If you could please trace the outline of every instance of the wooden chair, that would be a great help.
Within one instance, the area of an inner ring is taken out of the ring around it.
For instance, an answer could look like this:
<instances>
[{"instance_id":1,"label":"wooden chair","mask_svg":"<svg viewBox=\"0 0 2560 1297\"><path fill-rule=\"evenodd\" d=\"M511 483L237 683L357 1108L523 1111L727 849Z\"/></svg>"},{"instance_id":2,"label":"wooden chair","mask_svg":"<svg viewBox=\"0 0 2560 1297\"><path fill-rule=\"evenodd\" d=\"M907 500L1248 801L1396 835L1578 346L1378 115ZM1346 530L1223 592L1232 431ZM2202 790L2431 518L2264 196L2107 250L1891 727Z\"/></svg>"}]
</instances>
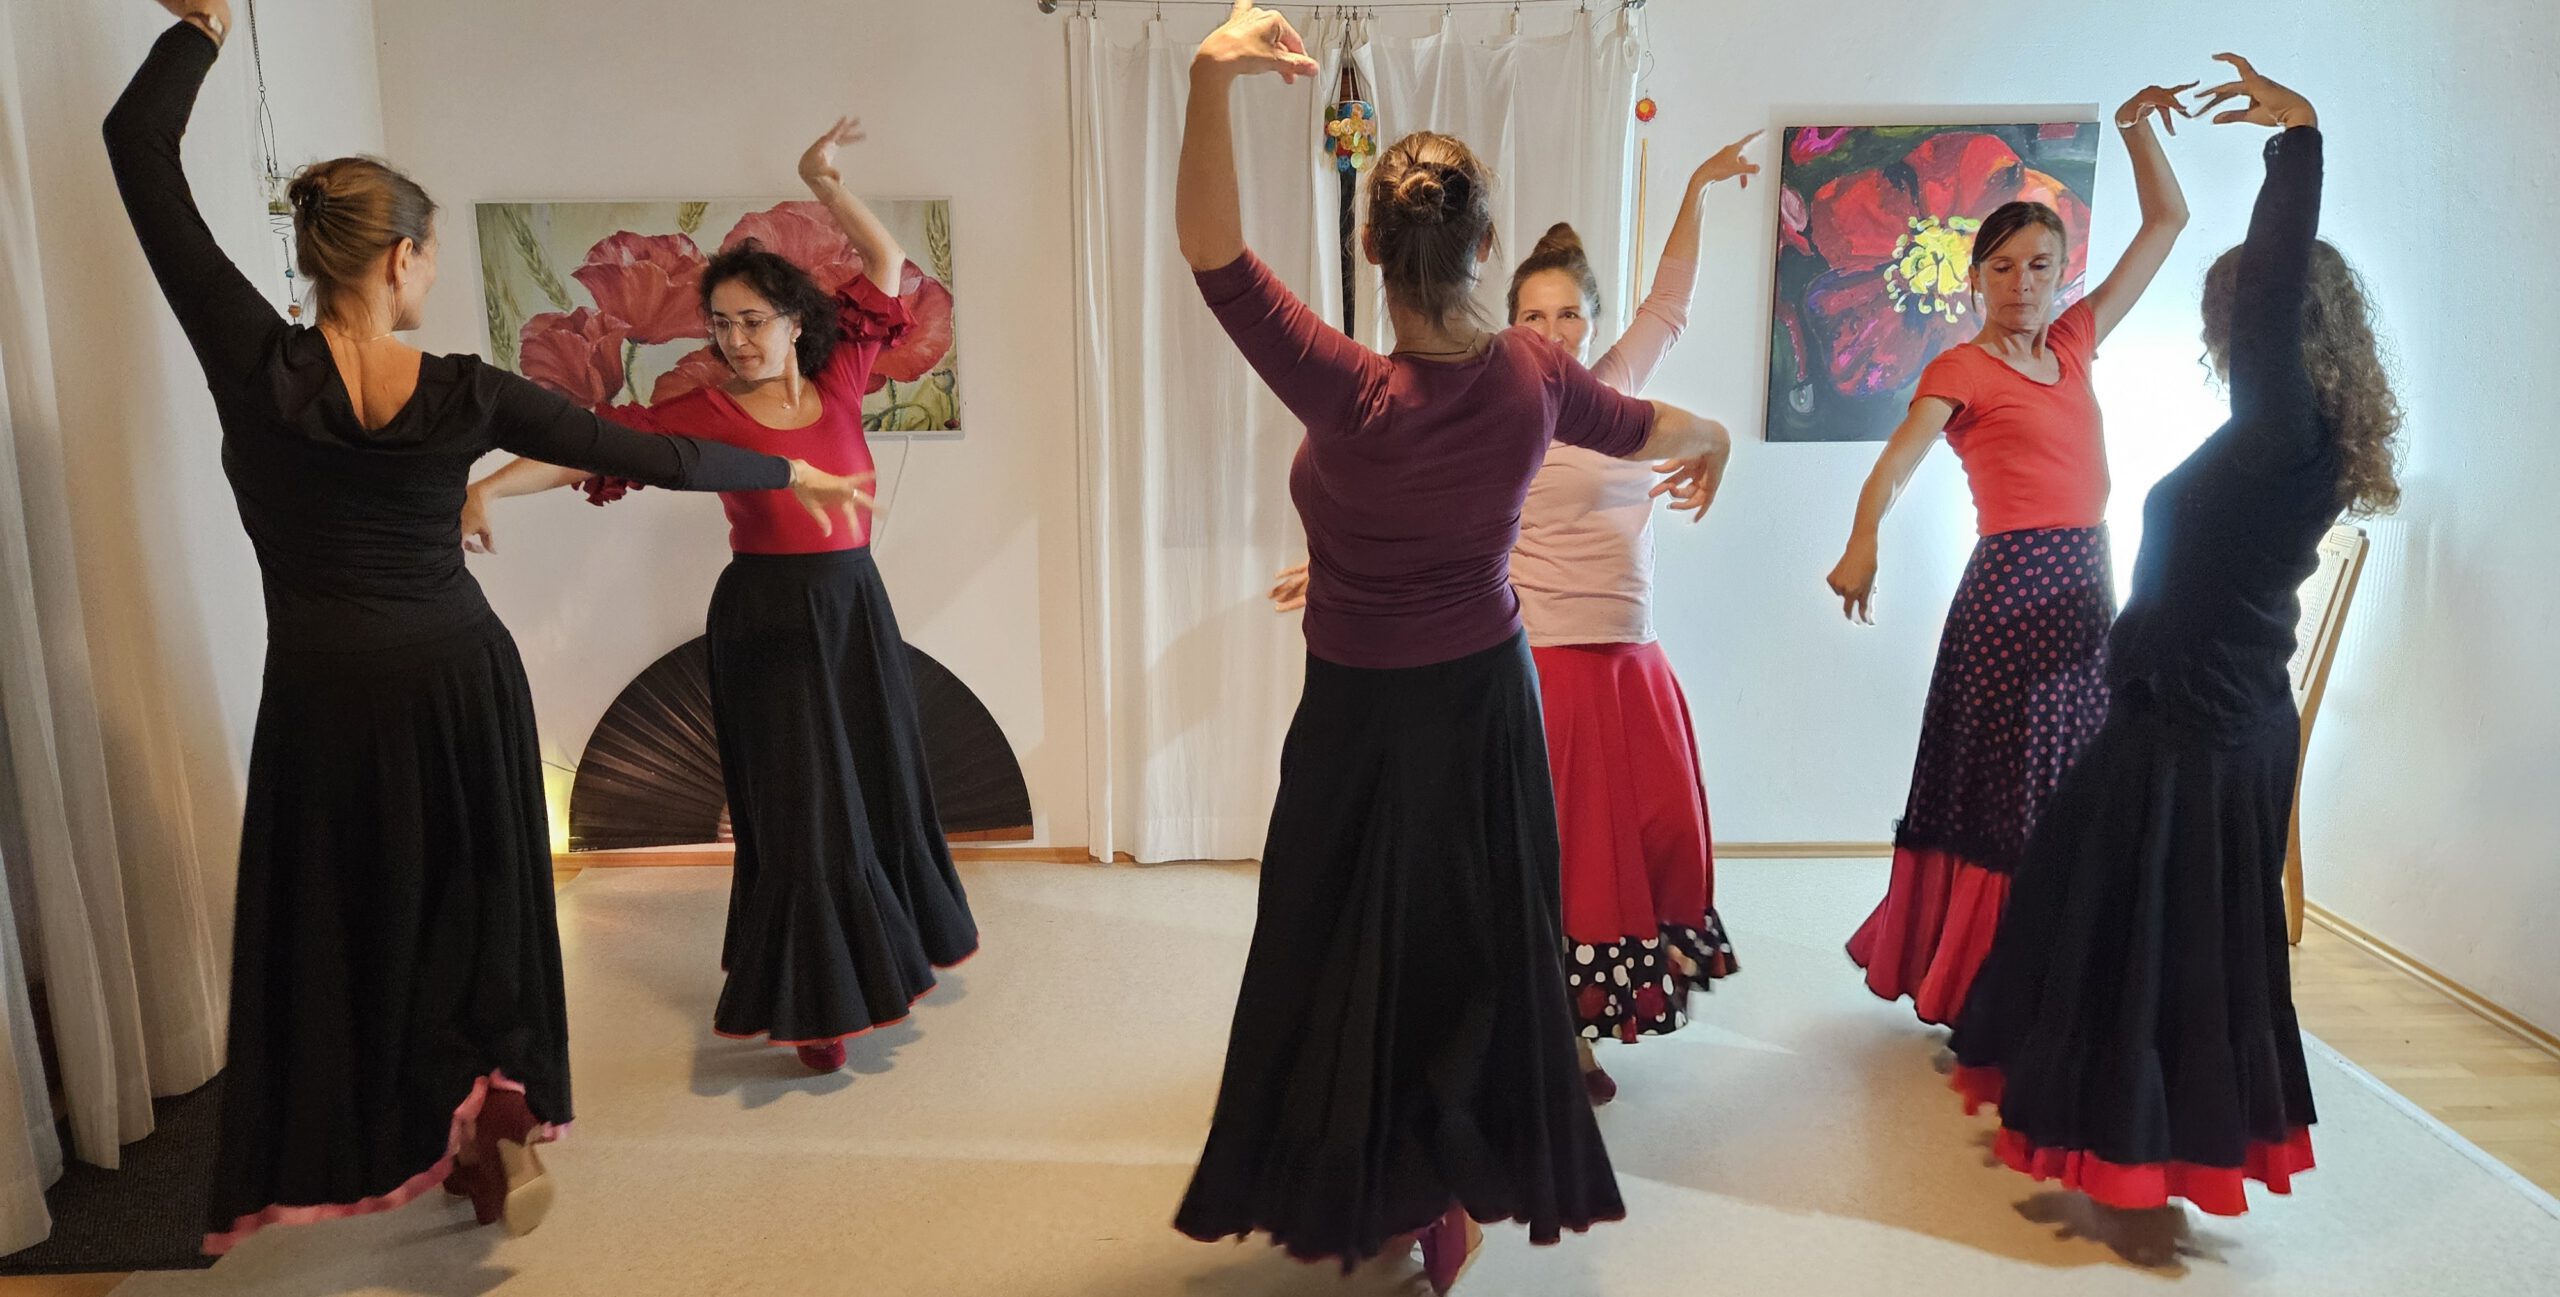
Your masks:
<instances>
[{"instance_id":1,"label":"wooden chair","mask_svg":"<svg viewBox=\"0 0 2560 1297\"><path fill-rule=\"evenodd\" d=\"M2370 544L2362 528L2340 523L2332 528L2319 547L2319 566L2300 589L2301 614L2297 630L2298 646L2290 665L2293 694L2299 712L2304 771L2313 725L2325 691L2340 636ZM2304 895L2299 773L2283 877L2289 942L2299 945L2302 937Z\"/></svg>"}]
</instances>

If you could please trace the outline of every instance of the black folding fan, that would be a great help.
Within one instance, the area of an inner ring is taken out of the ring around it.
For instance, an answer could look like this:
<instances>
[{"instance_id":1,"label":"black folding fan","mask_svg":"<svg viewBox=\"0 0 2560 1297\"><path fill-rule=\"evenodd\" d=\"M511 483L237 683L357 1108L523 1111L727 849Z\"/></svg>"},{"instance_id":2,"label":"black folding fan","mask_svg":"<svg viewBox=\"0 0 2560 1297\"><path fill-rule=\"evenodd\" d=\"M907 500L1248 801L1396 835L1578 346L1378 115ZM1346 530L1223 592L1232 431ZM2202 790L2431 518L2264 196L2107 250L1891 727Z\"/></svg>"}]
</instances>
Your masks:
<instances>
[{"instance_id":1,"label":"black folding fan","mask_svg":"<svg viewBox=\"0 0 2560 1297\"><path fill-rule=\"evenodd\" d=\"M707 642L698 637L660 658L625 687L597 726L577 767L569 809L571 850L582 851L699 844L731 839L709 690ZM923 729L928 770L943 830L948 838L1004 841L1030 838L1032 818L1027 785L1005 734L981 702L952 672L912 645L906 646Z\"/></svg>"}]
</instances>

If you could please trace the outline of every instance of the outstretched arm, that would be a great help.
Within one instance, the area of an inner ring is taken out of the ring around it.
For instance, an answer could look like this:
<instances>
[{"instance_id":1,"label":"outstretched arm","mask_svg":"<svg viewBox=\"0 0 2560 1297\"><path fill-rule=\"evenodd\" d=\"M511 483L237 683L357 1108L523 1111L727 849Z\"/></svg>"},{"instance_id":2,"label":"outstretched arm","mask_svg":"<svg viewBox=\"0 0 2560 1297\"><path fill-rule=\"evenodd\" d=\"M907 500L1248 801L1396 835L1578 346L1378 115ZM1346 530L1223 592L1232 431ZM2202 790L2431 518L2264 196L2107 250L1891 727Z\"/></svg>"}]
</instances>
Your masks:
<instances>
[{"instance_id":1,"label":"outstretched arm","mask_svg":"<svg viewBox=\"0 0 2560 1297\"><path fill-rule=\"evenodd\" d=\"M857 119L842 117L805 152L799 163L799 175L829 212L863 261L866 277L888 297L899 297L906 255L902 247L872 211L849 189L835 159L839 148L866 139Z\"/></svg>"},{"instance_id":2,"label":"outstretched arm","mask_svg":"<svg viewBox=\"0 0 2560 1297\"><path fill-rule=\"evenodd\" d=\"M2116 121L2131 160L2141 217L2140 229L2110 272L2090 295L2095 341L2103 341L2130 311L2166 263L2189 216L2180 185L2151 120L2154 116L2173 135L2177 117L2192 115L2177 96L2194 87L2192 83L2174 88L2148 87L2118 110Z\"/></svg>"}]
</instances>

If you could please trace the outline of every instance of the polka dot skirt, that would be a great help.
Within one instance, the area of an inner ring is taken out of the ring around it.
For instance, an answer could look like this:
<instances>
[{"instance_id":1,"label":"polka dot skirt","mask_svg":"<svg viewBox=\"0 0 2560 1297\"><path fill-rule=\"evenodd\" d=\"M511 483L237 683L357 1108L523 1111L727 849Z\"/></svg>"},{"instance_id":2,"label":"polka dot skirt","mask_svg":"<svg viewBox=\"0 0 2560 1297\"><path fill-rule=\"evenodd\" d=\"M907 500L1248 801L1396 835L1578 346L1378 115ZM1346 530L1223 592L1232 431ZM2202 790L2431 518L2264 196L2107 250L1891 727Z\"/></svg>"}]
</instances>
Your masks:
<instances>
[{"instance_id":1,"label":"polka dot skirt","mask_svg":"<svg viewBox=\"0 0 2560 1297\"><path fill-rule=\"evenodd\" d=\"M2104 644L2116 610L2106 529L2100 527L2006 532L1980 539L1948 614L1926 703L1911 789L1895 845L1952 852L1996 872L2013 871L2044 802L2102 722L2108 699L2102 673Z\"/></svg>"},{"instance_id":2,"label":"polka dot skirt","mask_svg":"<svg viewBox=\"0 0 2560 1297\"><path fill-rule=\"evenodd\" d=\"M1738 966L1719 917L1710 908L1704 928L1665 926L1659 937L1624 940L1606 945L1568 944L1565 963L1569 992L1580 1034L1589 1040L1611 1039L1632 1042L1644 1035L1666 1034L1687 1023L1689 994L1714 979L1732 974Z\"/></svg>"}]
</instances>

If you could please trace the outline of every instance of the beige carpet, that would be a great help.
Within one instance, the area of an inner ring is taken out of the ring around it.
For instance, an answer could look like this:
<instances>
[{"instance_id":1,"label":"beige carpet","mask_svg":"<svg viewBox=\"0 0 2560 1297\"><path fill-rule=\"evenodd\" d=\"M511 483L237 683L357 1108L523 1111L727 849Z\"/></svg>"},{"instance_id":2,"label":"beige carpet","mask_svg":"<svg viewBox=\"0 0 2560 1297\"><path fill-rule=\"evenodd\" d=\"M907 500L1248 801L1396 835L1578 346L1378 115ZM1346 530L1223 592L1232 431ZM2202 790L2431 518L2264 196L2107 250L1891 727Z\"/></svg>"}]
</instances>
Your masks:
<instances>
[{"instance_id":1,"label":"beige carpet","mask_svg":"<svg viewBox=\"0 0 2560 1297\"><path fill-rule=\"evenodd\" d=\"M800 1073L788 1052L719 1040L707 1030L726 873L691 869L590 870L562 892L581 1118L551 1159L563 1199L540 1233L507 1241L437 1195L394 1214L263 1234L207 1273L137 1276L119 1295L412 1293L427 1297L790 1294L1105 1297L1427 1293L1410 1269L1345 1283L1254 1245L1196 1245L1167 1226L1209 1114L1233 989L1251 922L1253 874L1240 866L1132 869L1000 864L967 870L988 946L905 1023L854 1043L852 1069L829 1079ZM2196 1219L2190 1255L2170 1270L2140 1270L2073 1229L2071 1199L1985 1164L1985 1120L1968 1120L1931 1067L1937 1035L1865 994L1837 948L1881 887L1884 861L1730 863L1720 898L1745 966L1680 1036L1608 1054L1626 1093L1603 1114L1632 1218L1545 1250L1498 1230L1458 1291L1481 1296L2154 1293L2551 1294L2560 1286L2560 1220L2548 1199L2481 1164L2437 1128L2315 1051L2320 1169L2241 1220Z\"/></svg>"}]
</instances>

